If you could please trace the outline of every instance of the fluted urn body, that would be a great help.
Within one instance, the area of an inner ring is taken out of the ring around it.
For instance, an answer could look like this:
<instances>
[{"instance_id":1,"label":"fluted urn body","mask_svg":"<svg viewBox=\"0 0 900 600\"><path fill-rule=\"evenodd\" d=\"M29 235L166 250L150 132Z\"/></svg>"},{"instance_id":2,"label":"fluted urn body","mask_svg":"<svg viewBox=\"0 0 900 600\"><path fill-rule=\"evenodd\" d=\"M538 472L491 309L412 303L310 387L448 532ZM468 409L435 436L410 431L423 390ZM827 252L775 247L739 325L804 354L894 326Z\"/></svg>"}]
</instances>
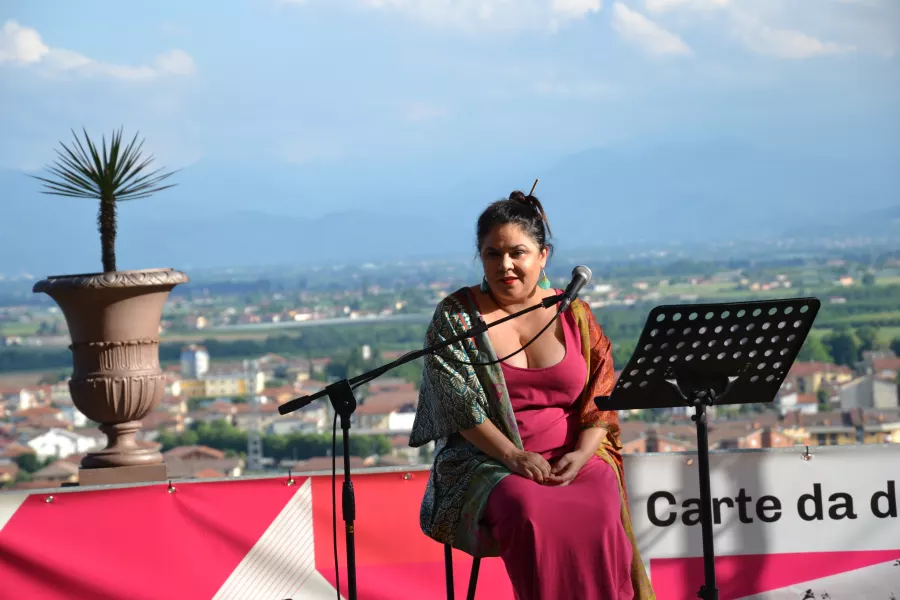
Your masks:
<instances>
[{"instance_id":1,"label":"fluted urn body","mask_svg":"<svg viewBox=\"0 0 900 600\"><path fill-rule=\"evenodd\" d=\"M73 370L69 386L74 405L88 418L100 424L100 429L107 437L107 445L104 449L87 454L80 465L86 469L162 464L163 459L158 449L138 447L135 437L145 416L156 408L165 393L165 377L159 365L159 328L164 304L173 287L188 281L187 274L171 269L143 270L51 277L35 283L34 293L46 293L58 304L64 315L70 332Z\"/></svg>"}]
</instances>

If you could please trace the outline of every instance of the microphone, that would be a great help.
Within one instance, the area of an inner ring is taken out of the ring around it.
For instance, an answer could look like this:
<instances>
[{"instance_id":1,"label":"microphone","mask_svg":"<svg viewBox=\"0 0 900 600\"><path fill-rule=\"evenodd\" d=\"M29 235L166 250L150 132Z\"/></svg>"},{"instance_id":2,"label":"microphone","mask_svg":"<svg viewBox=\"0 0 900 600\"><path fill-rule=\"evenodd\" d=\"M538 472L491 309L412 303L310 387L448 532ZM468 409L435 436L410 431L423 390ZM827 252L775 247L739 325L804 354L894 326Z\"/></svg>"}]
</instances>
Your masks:
<instances>
[{"instance_id":1,"label":"microphone","mask_svg":"<svg viewBox=\"0 0 900 600\"><path fill-rule=\"evenodd\" d=\"M572 280L562 295L562 299L559 306L559 312L560 314L566 310L574 300L583 287L591 281L592 273L588 267L581 265L574 267L572 273Z\"/></svg>"}]
</instances>

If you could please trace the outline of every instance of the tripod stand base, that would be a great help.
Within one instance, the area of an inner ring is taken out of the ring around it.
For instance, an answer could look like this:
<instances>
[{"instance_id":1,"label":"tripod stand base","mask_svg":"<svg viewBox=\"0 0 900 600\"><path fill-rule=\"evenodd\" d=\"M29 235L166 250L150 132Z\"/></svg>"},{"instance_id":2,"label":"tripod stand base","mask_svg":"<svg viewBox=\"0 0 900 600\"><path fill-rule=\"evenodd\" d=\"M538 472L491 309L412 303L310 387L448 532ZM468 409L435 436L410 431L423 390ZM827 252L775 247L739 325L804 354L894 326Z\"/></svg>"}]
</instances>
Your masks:
<instances>
[{"instance_id":1,"label":"tripod stand base","mask_svg":"<svg viewBox=\"0 0 900 600\"><path fill-rule=\"evenodd\" d=\"M710 589L707 589L706 586L701 586L700 590L697 596L703 600L719 600L719 594L718 589L714 588Z\"/></svg>"}]
</instances>

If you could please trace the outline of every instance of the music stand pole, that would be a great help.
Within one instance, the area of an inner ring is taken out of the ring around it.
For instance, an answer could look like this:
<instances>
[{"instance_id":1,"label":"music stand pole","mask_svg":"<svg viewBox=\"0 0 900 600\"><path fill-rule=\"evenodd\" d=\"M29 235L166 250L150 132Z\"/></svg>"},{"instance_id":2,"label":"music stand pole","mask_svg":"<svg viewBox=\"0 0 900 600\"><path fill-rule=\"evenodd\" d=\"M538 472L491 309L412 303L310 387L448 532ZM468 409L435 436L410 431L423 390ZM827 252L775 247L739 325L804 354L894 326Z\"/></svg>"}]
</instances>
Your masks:
<instances>
[{"instance_id":1,"label":"music stand pole","mask_svg":"<svg viewBox=\"0 0 900 600\"><path fill-rule=\"evenodd\" d=\"M705 585L697 595L706 600L718 600L718 590L716 585L714 544L712 512L711 483L710 479L708 445L708 426L705 400L698 397L695 401L695 413L692 417L696 424L698 447L698 466L700 473L699 485L700 489L701 511L701 516L703 520L702 535L702 543L704 562Z\"/></svg>"},{"instance_id":2,"label":"music stand pole","mask_svg":"<svg viewBox=\"0 0 900 600\"><path fill-rule=\"evenodd\" d=\"M701 390L694 395L694 403L695 414L691 417L696 426L699 478L702 544L705 584L699 591L698 596L705 600L718 600L718 591L716 583L711 488L708 447L708 429L707 406L714 404L714 398Z\"/></svg>"},{"instance_id":3,"label":"music stand pole","mask_svg":"<svg viewBox=\"0 0 900 600\"><path fill-rule=\"evenodd\" d=\"M618 379L610 396L594 398L598 410L618 410L693 407L697 438L704 583L697 594L704 600L719 600L716 582L708 433L708 407L724 404L744 404L773 402L811 328L820 306L817 298L792 298L749 302L658 306L651 311L634 353Z\"/></svg>"},{"instance_id":4,"label":"music stand pole","mask_svg":"<svg viewBox=\"0 0 900 600\"><path fill-rule=\"evenodd\" d=\"M491 328L541 308L548 308L557 304L564 299L565 293L551 296L532 306L488 324L481 319L469 330L423 349L407 353L396 360L353 378L340 380L328 386L315 394L293 399L279 406L278 411L282 415L296 411L323 397L327 396L340 419L343 436L343 467L342 510L345 527L348 580L348 600L356 600L355 520L356 516L355 493L352 485L349 452L349 433L351 425L351 418L357 406L353 390L357 386L371 381L397 367L469 338L480 335Z\"/></svg>"}]
</instances>

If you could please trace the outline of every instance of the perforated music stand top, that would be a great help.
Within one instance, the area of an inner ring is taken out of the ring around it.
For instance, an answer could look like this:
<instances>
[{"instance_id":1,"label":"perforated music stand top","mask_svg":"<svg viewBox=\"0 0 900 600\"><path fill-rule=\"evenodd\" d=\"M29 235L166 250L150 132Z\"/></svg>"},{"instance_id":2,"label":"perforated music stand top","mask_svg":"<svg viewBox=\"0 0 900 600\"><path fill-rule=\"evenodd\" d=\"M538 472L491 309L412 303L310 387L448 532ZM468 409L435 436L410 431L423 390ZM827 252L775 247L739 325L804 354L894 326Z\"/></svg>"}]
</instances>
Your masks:
<instances>
[{"instance_id":1,"label":"perforated music stand top","mask_svg":"<svg viewBox=\"0 0 900 600\"><path fill-rule=\"evenodd\" d=\"M694 383L708 382L711 386L738 377L717 404L765 403L773 401L811 328L820 306L819 299L808 297L733 303L663 305L652 309L635 351L619 378L610 397L594 399L601 410L647 409L685 406L686 402L665 379Z\"/></svg>"}]
</instances>

